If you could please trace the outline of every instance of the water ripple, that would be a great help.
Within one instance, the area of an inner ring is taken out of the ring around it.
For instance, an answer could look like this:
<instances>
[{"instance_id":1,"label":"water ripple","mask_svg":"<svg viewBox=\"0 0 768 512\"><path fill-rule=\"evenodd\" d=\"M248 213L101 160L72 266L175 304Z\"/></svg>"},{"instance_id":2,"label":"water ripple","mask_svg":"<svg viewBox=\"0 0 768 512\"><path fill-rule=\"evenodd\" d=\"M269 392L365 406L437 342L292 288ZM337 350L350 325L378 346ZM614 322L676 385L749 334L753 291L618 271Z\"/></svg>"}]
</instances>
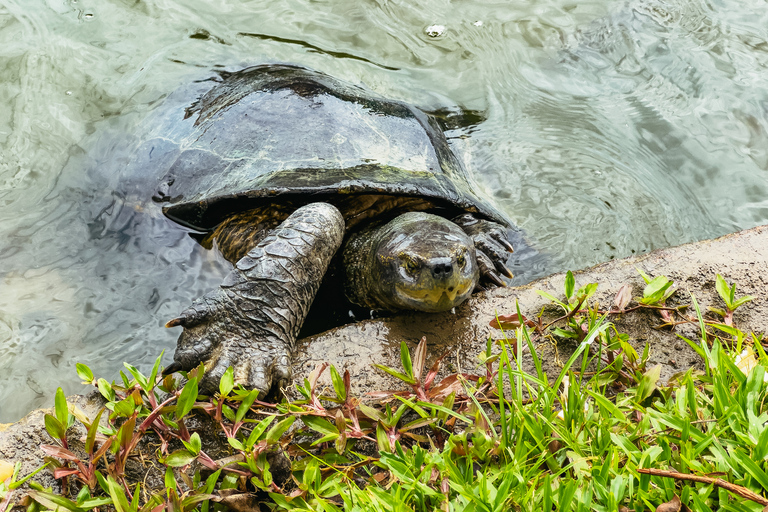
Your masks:
<instances>
[{"instance_id":1,"label":"water ripple","mask_svg":"<svg viewBox=\"0 0 768 512\"><path fill-rule=\"evenodd\" d=\"M768 3L756 0L614 0L505 2L294 0L154 0L148 3L119 0L0 0L0 240L0 421L15 419L33 405L48 406L55 386L63 383L68 393L79 389L72 369L76 360L90 364L100 373L115 376L124 357L147 368L162 348L172 349L175 335L160 326L195 298L216 285L228 268L214 253L199 248L185 231L167 222L148 198L156 177L136 159L136 148L145 136L171 136L175 112L204 87L214 71L267 62L289 62L308 66L440 113L459 156L472 172L476 183L554 257L548 269L536 267L530 274L591 264L768 222Z\"/></svg>"}]
</instances>

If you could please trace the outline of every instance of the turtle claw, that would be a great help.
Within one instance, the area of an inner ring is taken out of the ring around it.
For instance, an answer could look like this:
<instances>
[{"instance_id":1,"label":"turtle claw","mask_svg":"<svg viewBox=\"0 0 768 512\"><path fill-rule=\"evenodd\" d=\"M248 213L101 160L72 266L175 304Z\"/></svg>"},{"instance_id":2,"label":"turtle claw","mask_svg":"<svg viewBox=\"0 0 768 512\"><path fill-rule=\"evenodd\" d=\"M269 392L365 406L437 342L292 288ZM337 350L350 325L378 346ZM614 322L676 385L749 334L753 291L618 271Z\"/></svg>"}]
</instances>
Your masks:
<instances>
[{"instance_id":1,"label":"turtle claw","mask_svg":"<svg viewBox=\"0 0 768 512\"><path fill-rule=\"evenodd\" d=\"M510 279L514 278L514 274L507 268L505 264L501 263L497 263L496 268L501 274Z\"/></svg>"},{"instance_id":2,"label":"turtle claw","mask_svg":"<svg viewBox=\"0 0 768 512\"><path fill-rule=\"evenodd\" d=\"M506 284L496 272L491 271L491 272L486 273L484 277L488 280L494 284L499 287L506 287Z\"/></svg>"},{"instance_id":3,"label":"turtle claw","mask_svg":"<svg viewBox=\"0 0 768 512\"><path fill-rule=\"evenodd\" d=\"M183 320L181 317L177 317L167 322L165 325L166 328L170 328L183 325L182 324Z\"/></svg>"},{"instance_id":4,"label":"turtle claw","mask_svg":"<svg viewBox=\"0 0 768 512\"><path fill-rule=\"evenodd\" d=\"M477 261L480 272L481 278L492 283L497 286L501 287L505 287L506 285L496 271L494 263L488 255L483 252L478 250L476 253Z\"/></svg>"},{"instance_id":5,"label":"turtle claw","mask_svg":"<svg viewBox=\"0 0 768 512\"><path fill-rule=\"evenodd\" d=\"M189 371L202 363L206 371L199 383L200 392L211 394L216 392L221 378L229 367L234 367L234 383L249 389L258 389L260 398L264 396L276 385L281 385L290 380L289 347L278 340L272 339L265 343L253 343L248 334L254 331L247 318L234 314L223 291L217 290L196 301L185 313L192 310L198 313L205 311L206 315L194 315L195 322L191 324L189 317L182 314L180 318L169 321L170 326L183 326L183 331L179 338L173 362L162 374L166 375L178 371Z\"/></svg>"},{"instance_id":6,"label":"turtle claw","mask_svg":"<svg viewBox=\"0 0 768 512\"><path fill-rule=\"evenodd\" d=\"M514 252L514 248L507 238L507 232L505 227L498 223L476 218L473 214L466 213L452 220L466 232L474 242L482 276L498 286L505 286L500 274L510 279L514 277L513 273L505 266L509 253Z\"/></svg>"},{"instance_id":7,"label":"turtle claw","mask_svg":"<svg viewBox=\"0 0 768 512\"><path fill-rule=\"evenodd\" d=\"M291 378L290 357L292 347L330 261L343 240L344 220L335 207L321 202L300 207L275 230L261 241L239 261L218 289L197 300L177 318L168 322L167 327L183 326L174 357L174 362L163 374L193 369L203 363L205 371L198 388L208 394L217 391L220 380L229 367L234 367L234 383L250 389L257 389L262 397L277 387L288 384Z\"/></svg>"}]
</instances>

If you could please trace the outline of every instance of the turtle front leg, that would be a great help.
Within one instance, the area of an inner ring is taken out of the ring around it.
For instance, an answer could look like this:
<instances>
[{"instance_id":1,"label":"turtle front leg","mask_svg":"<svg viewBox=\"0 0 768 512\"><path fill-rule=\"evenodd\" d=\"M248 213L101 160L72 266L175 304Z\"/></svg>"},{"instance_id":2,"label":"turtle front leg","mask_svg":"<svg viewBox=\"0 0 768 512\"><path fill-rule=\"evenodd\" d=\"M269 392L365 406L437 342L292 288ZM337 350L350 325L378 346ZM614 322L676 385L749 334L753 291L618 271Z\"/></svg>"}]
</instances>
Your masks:
<instances>
[{"instance_id":1,"label":"turtle front leg","mask_svg":"<svg viewBox=\"0 0 768 512\"><path fill-rule=\"evenodd\" d=\"M461 227L466 234L473 240L475 246L478 265L480 270L481 277L499 286L506 286L499 274L510 278L514 277L512 273L506 266L507 258L514 250L507 237L507 229L499 223L477 218L472 213L465 213L453 219L454 223Z\"/></svg>"},{"instance_id":2,"label":"turtle front leg","mask_svg":"<svg viewBox=\"0 0 768 512\"><path fill-rule=\"evenodd\" d=\"M298 209L239 260L218 289L197 300L177 318L168 322L167 327L182 326L184 330L179 338L173 362L163 373L168 374L181 370L190 370L204 362L206 371L200 385L201 390L210 393L217 389L220 378L229 366L234 366L235 383L253 389L259 389L262 396L274 387L286 385L291 379L291 359L295 341L333 256L340 246L344 235L344 219L334 206L324 203L314 203Z\"/></svg>"}]
</instances>

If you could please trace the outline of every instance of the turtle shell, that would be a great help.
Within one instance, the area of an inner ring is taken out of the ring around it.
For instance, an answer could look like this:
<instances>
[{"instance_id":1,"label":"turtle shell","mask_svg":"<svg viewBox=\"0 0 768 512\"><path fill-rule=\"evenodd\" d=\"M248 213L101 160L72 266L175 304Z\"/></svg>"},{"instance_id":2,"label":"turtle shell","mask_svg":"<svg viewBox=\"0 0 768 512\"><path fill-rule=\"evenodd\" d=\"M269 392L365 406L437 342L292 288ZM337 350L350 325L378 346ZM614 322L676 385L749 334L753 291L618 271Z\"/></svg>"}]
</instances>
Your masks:
<instances>
[{"instance_id":1,"label":"turtle shell","mask_svg":"<svg viewBox=\"0 0 768 512\"><path fill-rule=\"evenodd\" d=\"M294 200L313 202L337 194L390 194L431 198L509 225L507 218L472 192L466 171L451 151L442 131L433 117L407 104L386 100L360 88L315 71L288 65L264 65L221 75L221 80L187 110L186 114L163 139L161 159L165 173L154 199L171 204L164 207L165 214L176 222L200 230L209 230L231 213L269 201Z\"/></svg>"}]
</instances>

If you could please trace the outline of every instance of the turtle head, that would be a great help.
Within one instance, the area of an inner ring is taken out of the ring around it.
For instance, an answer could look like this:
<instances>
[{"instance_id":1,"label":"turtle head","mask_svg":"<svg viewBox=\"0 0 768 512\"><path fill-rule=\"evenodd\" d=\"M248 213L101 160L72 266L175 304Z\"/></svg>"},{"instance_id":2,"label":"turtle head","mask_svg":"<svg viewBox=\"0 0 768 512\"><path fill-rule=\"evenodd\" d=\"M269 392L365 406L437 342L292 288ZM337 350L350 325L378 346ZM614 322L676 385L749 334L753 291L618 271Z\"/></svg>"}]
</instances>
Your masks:
<instances>
[{"instance_id":1,"label":"turtle head","mask_svg":"<svg viewBox=\"0 0 768 512\"><path fill-rule=\"evenodd\" d=\"M440 216L419 212L410 212L399 216L370 233L367 256L362 258L368 267L368 275L361 278L366 284L367 304L374 309L399 310L406 309L432 312L447 311L460 304L470 296L476 285L479 275L473 241L456 224Z\"/></svg>"}]
</instances>

